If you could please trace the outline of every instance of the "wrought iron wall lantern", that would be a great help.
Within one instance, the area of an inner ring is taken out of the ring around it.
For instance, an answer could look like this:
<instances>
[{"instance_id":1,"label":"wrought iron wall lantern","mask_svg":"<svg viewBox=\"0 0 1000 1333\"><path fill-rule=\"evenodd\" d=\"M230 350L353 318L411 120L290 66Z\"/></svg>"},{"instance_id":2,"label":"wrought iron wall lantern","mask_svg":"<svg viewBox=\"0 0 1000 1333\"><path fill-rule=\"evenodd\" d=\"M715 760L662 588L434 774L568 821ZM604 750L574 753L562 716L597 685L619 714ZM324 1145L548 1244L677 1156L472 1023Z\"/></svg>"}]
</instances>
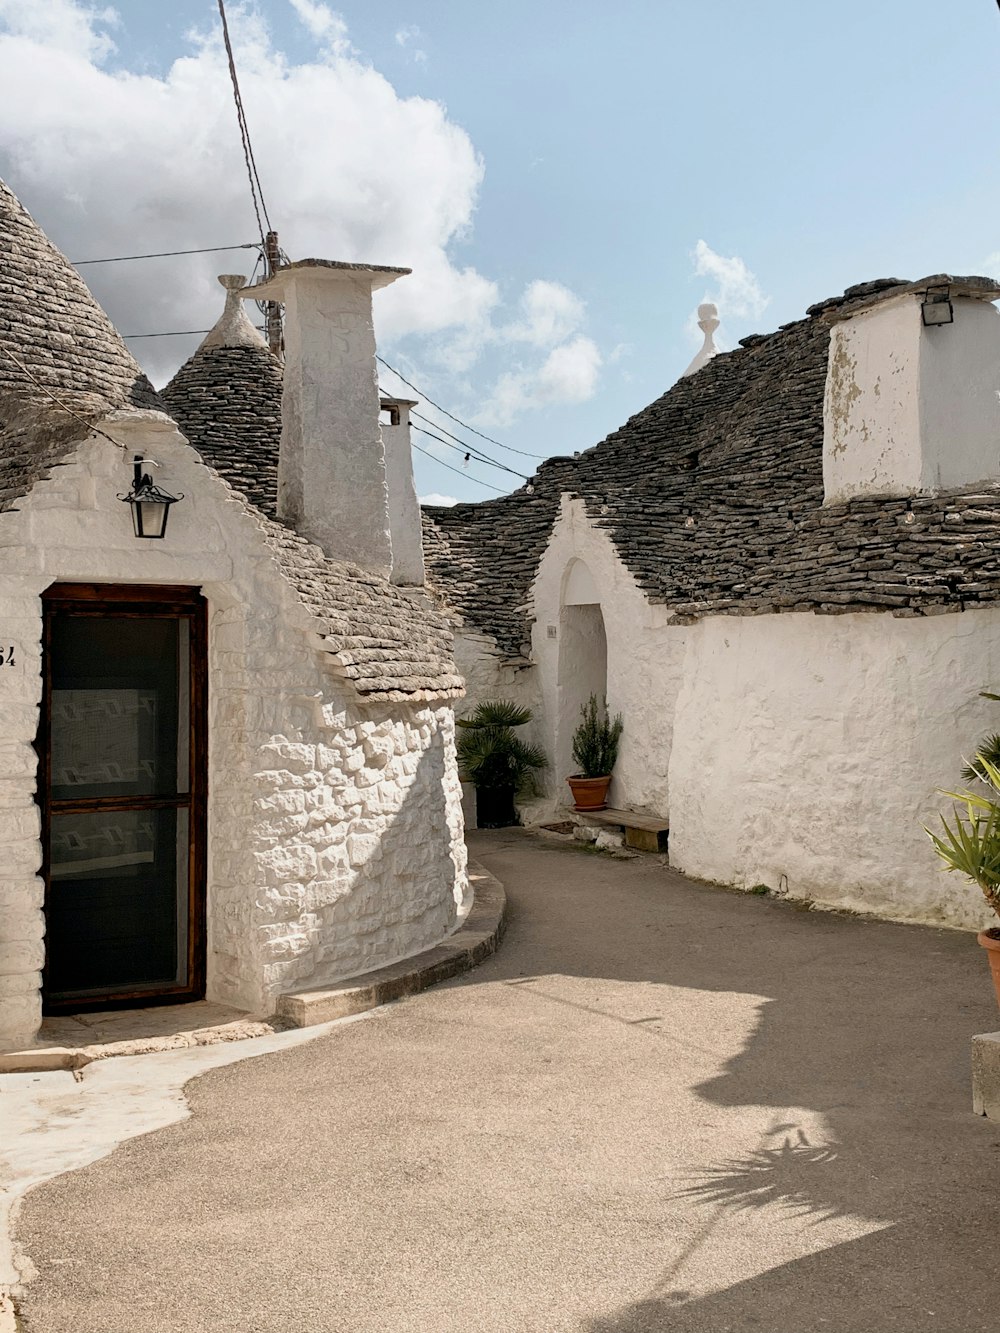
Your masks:
<instances>
[{"instance_id":1,"label":"wrought iron wall lantern","mask_svg":"<svg viewBox=\"0 0 1000 1333\"><path fill-rule=\"evenodd\" d=\"M921 306L923 325L929 327L951 324L954 320L954 314L953 305L950 298L950 287L947 283L928 287L924 293L924 299Z\"/></svg>"},{"instance_id":2,"label":"wrought iron wall lantern","mask_svg":"<svg viewBox=\"0 0 1000 1333\"><path fill-rule=\"evenodd\" d=\"M128 494L117 498L130 504L135 537L160 540L165 535L170 505L184 498L184 495L174 496L154 485L150 475L142 471L143 463L159 466L155 461L136 455L134 459L134 477L132 490Z\"/></svg>"}]
</instances>

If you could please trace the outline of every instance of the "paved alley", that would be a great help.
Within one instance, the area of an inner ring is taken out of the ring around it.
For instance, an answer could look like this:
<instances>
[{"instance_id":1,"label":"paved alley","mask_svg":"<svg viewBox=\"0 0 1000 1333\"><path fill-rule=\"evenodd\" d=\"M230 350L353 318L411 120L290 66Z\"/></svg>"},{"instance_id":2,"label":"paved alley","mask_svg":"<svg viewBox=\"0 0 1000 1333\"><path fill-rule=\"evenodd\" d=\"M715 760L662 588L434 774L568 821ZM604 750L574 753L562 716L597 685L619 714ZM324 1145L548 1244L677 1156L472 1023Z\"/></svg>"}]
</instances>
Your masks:
<instances>
[{"instance_id":1,"label":"paved alley","mask_svg":"<svg viewBox=\"0 0 1000 1333\"><path fill-rule=\"evenodd\" d=\"M21 1301L27 1333L728 1333L925 1333L992 1333L996 1326L996 1241L1000 1194L1000 1126L970 1114L969 1037L1000 1026L988 975L972 935L828 915L686 882L653 857L621 861L512 830L470 835L471 852L507 887L511 923L499 953L472 973L298 1046L212 1070L187 1086L192 1118L125 1143L106 1158L33 1190L20 1210L15 1239L38 1272Z\"/></svg>"}]
</instances>

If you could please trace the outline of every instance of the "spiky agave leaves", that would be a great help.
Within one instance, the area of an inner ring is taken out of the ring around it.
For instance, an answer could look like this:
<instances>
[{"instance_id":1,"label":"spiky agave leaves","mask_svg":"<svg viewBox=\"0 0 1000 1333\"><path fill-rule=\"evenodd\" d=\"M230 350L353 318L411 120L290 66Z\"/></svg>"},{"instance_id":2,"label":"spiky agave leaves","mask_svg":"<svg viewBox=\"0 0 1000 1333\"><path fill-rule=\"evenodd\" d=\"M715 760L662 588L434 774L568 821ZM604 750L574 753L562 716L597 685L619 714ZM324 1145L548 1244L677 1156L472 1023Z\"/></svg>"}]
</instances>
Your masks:
<instances>
[{"instance_id":1,"label":"spiky agave leaves","mask_svg":"<svg viewBox=\"0 0 1000 1333\"><path fill-rule=\"evenodd\" d=\"M979 886L993 911L1000 917L1000 807L994 799L968 791L960 792L943 791L954 800L954 822L950 824L945 816L940 816L944 834L939 835L924 827L935 849L949 871L959 871ZM969 768L990 785L993 796L1000 796L1000 765L981 750Z\"/></svg>"},{"instance_id":2,"label":"spiky agave leaves","mask_svg":"<svg viewBox=\"0 0 1000 1333\"><path fill-rule=\"evenodd\" d=\"M994 733L984 737L980 743L976 757L972 762L964 765L961 774L964 781L971 782L978 780L984 783L990 782L982 762L984 758L995 766L1000 765L1000 734Z\"/></svg>"},{"instance_id":3,"label":"spiky agave leaves","mask_svg":"<svg viewBox=\"0 0 1000 1333\"><path fill-rule=\"evenodd\" d=\"M510 788L521 794L536 794L536 773L547 766L547 758L541 747L521 740L512 728L526 724L531 718L531 711L508 700L481 701L470 718L458 719L458 726L462 729L457 740L457 753L463 777L479 788Z\"/></svg>"}]
</instances>

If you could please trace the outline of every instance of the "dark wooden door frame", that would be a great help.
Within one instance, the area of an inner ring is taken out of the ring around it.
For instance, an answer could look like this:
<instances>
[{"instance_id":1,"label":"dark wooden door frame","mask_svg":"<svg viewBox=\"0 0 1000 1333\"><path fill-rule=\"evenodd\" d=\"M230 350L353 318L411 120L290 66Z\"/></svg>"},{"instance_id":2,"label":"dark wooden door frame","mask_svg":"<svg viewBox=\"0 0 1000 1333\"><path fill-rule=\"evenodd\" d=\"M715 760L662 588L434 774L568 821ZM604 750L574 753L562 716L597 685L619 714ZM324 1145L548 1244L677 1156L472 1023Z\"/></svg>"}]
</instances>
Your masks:
<instances>
[{"instance_id":1,"label":"dark wooden door frame","mask_svg":"<svg viewBox=\"0 0 1000 1333\"><path fill-rule=\"evenodd\" d=\"M43 857L41 873L45 883L45 912L49 912L50 880L49 851L49 812L66 813L100 809L189 808L190 818L188 881L188 933L187 984L156 991L138 990L82 999L49 1000L46 996L48 969L43 967L43 1011L51 1014L126 1007L146 1007L204 998L206 979L207 805L208 752L207 603L199 589L185 586L66 583L55 583L43 592L43 698L36 748L38 755L38 780L36 800L41 809ZM51 797L50 756L52 673L51 636L52 614L58 610L81 616L159 616L188 618L190 626L190 680L189 793L177 798L151 797L91 798L53 801Z\"/></svg>"}]
</instances>

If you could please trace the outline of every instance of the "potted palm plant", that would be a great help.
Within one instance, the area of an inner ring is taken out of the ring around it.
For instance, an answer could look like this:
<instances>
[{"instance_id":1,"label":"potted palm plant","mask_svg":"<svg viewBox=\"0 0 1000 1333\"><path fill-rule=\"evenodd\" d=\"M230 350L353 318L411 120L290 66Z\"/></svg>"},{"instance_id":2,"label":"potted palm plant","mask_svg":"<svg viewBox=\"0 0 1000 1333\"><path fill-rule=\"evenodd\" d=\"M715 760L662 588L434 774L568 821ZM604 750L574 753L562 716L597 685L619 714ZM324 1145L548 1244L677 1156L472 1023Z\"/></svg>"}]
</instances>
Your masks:
<instances>
[{"instance_id":1,"label":"potted palm plant","mask_svg":"<svg viewBox=\"0 0 1000 1333\"><path fill-rule=\"evenodd\" d=\"M621 714L610 720L605 706L599 704L596 695L592 694L581 710L581 720L573 735L572 748L573 758L580 771L567 779L572 791L575 809L582 811L605 809L613 769L616 761L623 724Z\"/></svg>"},{"instance_id":2,"label":"potted palm plant","mask_svg":"<svg viewBox=\"0 0 1000 1333\"><path fill-rule=\"evenodd\" d=\"M1000 917L1000 803L1000 768L993 758L981 749L972 764L966 767L964 774L968 779L979 778L986 786L989 795L966 790L961 792L943 792L955 801L953 823L941 816L943 830L940 836L925 828L937 853L944 862L947 870L960 872L978 885L991 909ZM1000 927L995 926L978 933L977 940L986 950L999 1006L1000 1002Z\"/></svg>"},{"instance_id":3,"label":"potted palm plant","mask_svg":"<svg viewBox=\"0 0 1000 1333\"><path fill-rule=\"evenodd\" d=\"M514 729L531 721L531 710L502 699L480 702L470 717L456 720L460 730L457 742L457 755L463 780L472 782L476 791L477 825L482 828L507 827L518 823L514 796L537 794L537 773L548 764L542 748L518 738Z\"/></svg>"}]
</instances>

